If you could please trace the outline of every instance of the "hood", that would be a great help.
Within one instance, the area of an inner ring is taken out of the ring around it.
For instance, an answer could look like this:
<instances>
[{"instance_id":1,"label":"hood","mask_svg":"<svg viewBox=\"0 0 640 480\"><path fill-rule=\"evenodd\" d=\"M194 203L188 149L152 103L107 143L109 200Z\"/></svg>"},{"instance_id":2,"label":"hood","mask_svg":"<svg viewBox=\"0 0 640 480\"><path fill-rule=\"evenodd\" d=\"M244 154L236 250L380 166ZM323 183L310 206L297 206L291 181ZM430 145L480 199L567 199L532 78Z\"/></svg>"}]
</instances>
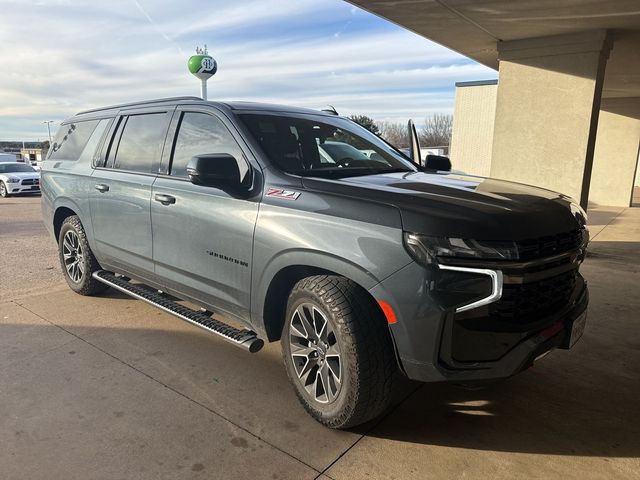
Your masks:
<instances>
[{"instance_id":1,"label":"hood","mask_svg":"<svg viewBox=\"0 0 640 480\"><path fill-rule=\"evenodd\" d=\"M551 191L522 184L487 178L449 173L403 172L336 179L304 178L306 188L355 197L364 201L393 205L399 209L404 230L423 234L483 240L525 240L575 230L584 224L584 220L576 208L570 205L575 202L567 196Z\"/></svg>"}]
</instances>

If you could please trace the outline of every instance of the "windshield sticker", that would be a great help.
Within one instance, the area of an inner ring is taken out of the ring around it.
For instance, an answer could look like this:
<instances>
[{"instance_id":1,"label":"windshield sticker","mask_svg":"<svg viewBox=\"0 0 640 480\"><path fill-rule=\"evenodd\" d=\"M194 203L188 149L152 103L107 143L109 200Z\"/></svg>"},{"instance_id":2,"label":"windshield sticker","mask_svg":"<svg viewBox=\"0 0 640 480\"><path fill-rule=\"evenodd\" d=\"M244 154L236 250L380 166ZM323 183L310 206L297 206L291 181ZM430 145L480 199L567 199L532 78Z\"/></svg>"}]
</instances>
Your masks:
<instances>
[{"instance_id":1,"label":"windshield sticker","mask_svg":"<svg viewBox=\"0 0 640 480\"><path fill-rule=\"evenodd\" d=\"M268 197L274 197L281 198L289 200L297 200L301 193L296 191L291 190L287 190L279 188L268 188L266 195Z\"/></svg>"}]
</instances>

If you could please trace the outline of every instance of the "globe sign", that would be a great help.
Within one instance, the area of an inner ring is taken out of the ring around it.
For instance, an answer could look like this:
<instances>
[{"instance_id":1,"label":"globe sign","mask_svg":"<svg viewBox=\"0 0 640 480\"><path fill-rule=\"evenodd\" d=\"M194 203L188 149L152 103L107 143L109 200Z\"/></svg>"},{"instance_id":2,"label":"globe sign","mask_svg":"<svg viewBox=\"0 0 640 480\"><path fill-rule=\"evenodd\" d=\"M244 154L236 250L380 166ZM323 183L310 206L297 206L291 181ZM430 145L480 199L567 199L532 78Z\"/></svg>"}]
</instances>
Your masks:
<instances>
[{"instance_id":1,"label":"globe sign","mask_svg":"<svg viewBox=\"0 0 640 480\"><path fill-rule=\"evenodd\" d=\"M189 58L188 63L188 68L191 73L198 78L202 80L206 80L215 74L217 70L217 62L211 56L205 55L194 55Z\"/></svg>"}]
</instances>

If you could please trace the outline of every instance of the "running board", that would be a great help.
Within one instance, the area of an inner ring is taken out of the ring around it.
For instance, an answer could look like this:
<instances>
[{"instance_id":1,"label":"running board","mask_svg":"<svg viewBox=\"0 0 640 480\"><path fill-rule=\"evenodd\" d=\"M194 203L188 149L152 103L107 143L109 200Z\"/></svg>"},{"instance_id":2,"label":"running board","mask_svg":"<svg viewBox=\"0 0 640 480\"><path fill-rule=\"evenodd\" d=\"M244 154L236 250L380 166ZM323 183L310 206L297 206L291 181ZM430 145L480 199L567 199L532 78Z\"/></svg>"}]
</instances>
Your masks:
<instances>
[{"instance_id":1,"label":"running board","mask_svg":"<svg viewBox=\"0 0 640 480\"><path fill-rule=\"evenodd\" d=\"M149 290L139 285L131 283L125 279L107 271L101 270L93 273L93 277L97 280L126 294L150 304L181 319L219 336L225 340L252 353L256 353L263 347L264 343L253 331L238 329L213 318L202 312L193 310L167 298L153 290Z\"/></svg>"}]
</instances>

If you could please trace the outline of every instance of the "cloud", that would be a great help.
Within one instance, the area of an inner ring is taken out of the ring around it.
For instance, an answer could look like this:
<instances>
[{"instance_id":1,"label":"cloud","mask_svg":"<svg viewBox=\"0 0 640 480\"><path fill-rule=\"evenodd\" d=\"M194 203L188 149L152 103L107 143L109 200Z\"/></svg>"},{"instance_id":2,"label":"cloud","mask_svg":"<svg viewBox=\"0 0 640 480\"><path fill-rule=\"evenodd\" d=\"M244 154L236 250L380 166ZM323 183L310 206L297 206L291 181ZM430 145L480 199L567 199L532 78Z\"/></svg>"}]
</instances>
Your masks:
<instances>
[{"instance_id":1,"label":"cloud","mask_svg":"<svg viewBox=\"0 0 640 480\"><path fill-rule=\"evenodd\" d=\"M219 65L219 72L209 83L210 99L265 101L318 108L332 103L341 114L364 113L381 120L405 121L409 118L422 119L428 111L452 111L455 81L495 78L496 73L453 52L338 0L298 0L291 2L268 0L251 0L240 2L123 0L110 2L44 0L37 5L21 1L0 0L3 15L0 19L0 63L4 66L0 81L0 140L45 138L47 133L41 121L51 119L59 121L83 109L143 99L199 94L199 83L186 70L187 53L206 42ZM23 29L35 22L39 27Z\"/></svg>"}]
</instances>

